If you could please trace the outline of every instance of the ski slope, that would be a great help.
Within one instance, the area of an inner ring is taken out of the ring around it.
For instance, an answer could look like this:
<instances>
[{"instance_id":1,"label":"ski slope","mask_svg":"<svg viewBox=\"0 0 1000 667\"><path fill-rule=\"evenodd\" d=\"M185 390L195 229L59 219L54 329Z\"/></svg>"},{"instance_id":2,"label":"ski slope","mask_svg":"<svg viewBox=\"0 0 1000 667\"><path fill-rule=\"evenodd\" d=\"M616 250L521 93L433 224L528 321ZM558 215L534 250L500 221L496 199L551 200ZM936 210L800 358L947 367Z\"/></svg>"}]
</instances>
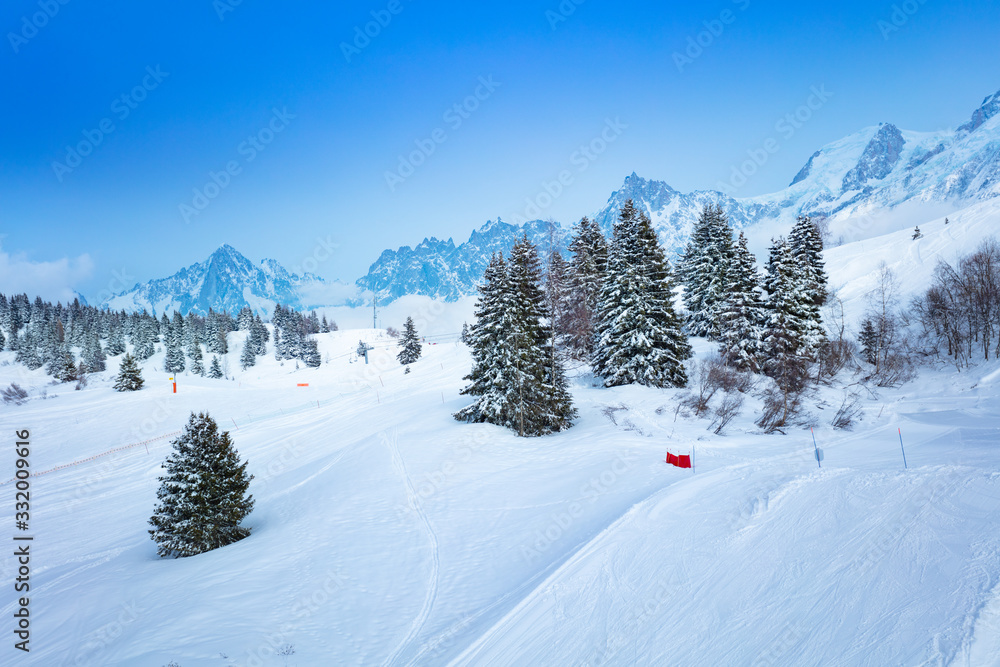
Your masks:
<instances>
[{"instance_id":1,"label":"ski slope","mask_svg":"<svg viewBox=\"0 0 1000 667\"><path fill-rule=\"evenodd\" d=\"M113 393L106 378L79 392L65 385L0 414L4 432L31 429L33 471L40 472L183 427L189 412L206 410L228 429L255 478L251 538L187 560L160 560L146 531L169 438L33 477L32 652L5 665L285 665L278 648L293 645L289 665L733 664L998 665L1000 611L1000 386L984 380L998 368L980 369L982 378L927 371L920 382L869 401L864 420L852 433L829 429L836 395L816 397L817 436L826 453L818 469L807 430L780 436L754 435L749 411L725 436L710 435L706 422L677 412L678 390L597 389L581 374L573 387L581 414L577 427L557 436L524 441L495 426L458 424L449 415L467 402L459 393L471 358L458 342L429 345L409 375L395 362L390 342L371 330L321 334L321 351L332 360L318 369L297 369L269 358L230 382L182 376L176 396L157 367L161 354L147 362L143 392ZM696 473L664 465L665 448L696 453ZM369 365L349 362L359 335L379 343ZM0 485L2 525L13 526L13 489ZM905 435L909 470L903 470L896 428ZM11 581L16 563L5 554L1 578ZM10 448L4 448L2 471L14 471ZM0 613L9 619L14 607L9 594ZM231 368L242 344L234 333Z\"/></svg>"}]
</instances>

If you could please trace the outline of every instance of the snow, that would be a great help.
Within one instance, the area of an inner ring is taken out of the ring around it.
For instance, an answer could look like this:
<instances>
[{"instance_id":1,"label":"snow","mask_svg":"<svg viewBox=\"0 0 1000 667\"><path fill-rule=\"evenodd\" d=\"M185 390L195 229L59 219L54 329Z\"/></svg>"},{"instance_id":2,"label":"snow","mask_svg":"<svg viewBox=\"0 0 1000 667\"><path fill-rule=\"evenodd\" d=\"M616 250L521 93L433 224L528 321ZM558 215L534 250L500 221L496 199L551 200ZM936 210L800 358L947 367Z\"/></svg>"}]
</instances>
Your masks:
<instances>
[{"instance_id":1,"label":"snow","mask_svg":"<svg viewBox=\"0 0 1000 667\"><path fill-rule=\"evenodd\" d=\"M678 406L683 392L636 387L596 388L585 367L570 368L580 419L567 433L526 440L498 427L457 423L450 415L471 401L459 394L472 360L456 338L474 300L445 304L422 297L403 297L382 311L380 326L411 316L431 342L407 375L395 359L395 340L370 325L371 310L327 309L343 330L317 336L324 365L312 370L266 356L244 373L237 364L246 333L230 333L227 381L180 375L176 395L162 369L163 351L143 363L144 390L122 395L110 389L120 356L80 392L11 363L12 352L0 352L0 387L16 381L32 391L24 406L0 406L0 432L31 429L32 483L32 652L19 660L29 665L286 665L277 648L294 645L286 664L625 665L699 664L1000 665L1000 363L992 362L959 374L945 366L923 368L915 383L869 395L854 431L836 431L829 425L844 390L825 386L807 401L824 462L818 468L808 428L762 436L752 423L755 398L720 437ZM250 538L215 551L183 560L160 560L146 531L171 437L194 411L208 411L230 435L254 478ZM829 249L824 258L854 324L878 263L888 261L909 295L924 289L938 259L954 260L994 231L998 203L983 202L943 221L920 222L924 238L913 242L910 229ZM0 524L14 526L13 447L4 447L0 462ZM666 449L696 455L695 472L665 465ZM17 564L9 549L0 557L0 582L9 587ZM353 355L359 337L375 345L368 366ZM10 593L0 601L0 615L9 620L16 605ZM694 340L697 356L707 356L712 346ZM904 470L898 431L902 431L908 466Z\"/></svg>"}]
</instances>

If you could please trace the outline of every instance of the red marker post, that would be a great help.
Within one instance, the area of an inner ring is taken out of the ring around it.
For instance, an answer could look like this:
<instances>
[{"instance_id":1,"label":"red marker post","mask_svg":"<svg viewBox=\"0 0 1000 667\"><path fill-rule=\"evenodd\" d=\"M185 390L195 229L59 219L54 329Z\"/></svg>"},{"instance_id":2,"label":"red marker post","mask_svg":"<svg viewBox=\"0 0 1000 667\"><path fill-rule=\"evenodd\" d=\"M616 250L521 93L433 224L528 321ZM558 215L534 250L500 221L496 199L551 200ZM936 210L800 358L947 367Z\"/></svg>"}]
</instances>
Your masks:
<instances>
[{"instance_id":1,"label":"red marker post","mask_svg":"<svg viewBox=\"0 0 1000 667\"><path fill-rule=\"evenodd\" d=\"M177 385L176 381L174 377L170 377L169 379L172 383L173 389L173 393L176 394L177 392Z\"/></svg>"}]
</instances>

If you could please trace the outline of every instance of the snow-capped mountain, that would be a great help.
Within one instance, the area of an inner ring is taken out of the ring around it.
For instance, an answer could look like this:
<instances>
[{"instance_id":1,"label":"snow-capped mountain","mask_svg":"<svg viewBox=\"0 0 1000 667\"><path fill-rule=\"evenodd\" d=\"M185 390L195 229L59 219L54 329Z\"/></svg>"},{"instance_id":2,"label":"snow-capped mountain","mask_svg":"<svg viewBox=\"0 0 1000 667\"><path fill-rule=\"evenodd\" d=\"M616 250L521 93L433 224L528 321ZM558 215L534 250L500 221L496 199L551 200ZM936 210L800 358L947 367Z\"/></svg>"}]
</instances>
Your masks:
<instances>
[{"instance_id":1,"label":"snow-capped mountain","mask_svg":"<svg viewBox=\"0 0 1000 667\"><path fill-rule=\"evenodd\" d=\"M906 203L922 207L914 214L918 223L938 216L944 204L955 210L978 201L1000 196L1000 91L984 100L968 121L953 130L937 132L902 131L890 122L868 127L815 151L785 189L772 194L740 199L713 189L682 194L663 181L647 180L632 172L609 198L605 207L593 216L607 234L626 199L649 214L668 253L675 257L683 250L695 219L707 203L723 207L735 229L753 228L749 233L763 239L786 228L799 214L827 218L835 239L853 241L913 225L914 215L887 223L873 223L874 214L885 214ZM453 242L427 239L414 249L386 250L357 285L377 291L381 299L391 299L406 294L422 294L450 299L475 293L475 287L493 250L507 250L521 231L498 221L489 223L472 235L469 242L456 247ZM563 240L555 245L564 249L571 226L537 221L525 224L530 238L539 244L537 229L545 224L541 247L548 248L548 226ZM480 239L496 235L496 242L483 244Z\"/></svg>"},{"instance_id":2,"label":"snow-capped mountain","mask_svg":"<svg viewBox=\"0 0 1000 667\"><path fill-rule=\"evenodd\" d=\"M356 282L359 288L376 292L380 301L386 302L407 294L425 295L452 301L466 295L473 294L493 253L499 251L508 253L518 239L525 234L540 250L544 259L553 248L565 251L569 235L568 230L557 223L536 220L517 225L506 223L499 219L487 222L477 230L473 231L468 241L456 246L453 240L442 241L435 238L426 238L416 247L404 246L396 250L385 250L366 275Z\"/></svg>"},{"instance_id":3,"label":"snow-capped mountain","mask_svg":"<svg viewBox=\"0 0 1000 667\"><path fill-rule=\"evenodd\" d=\"M777 215L780 209L772 203L736 199L724 193L712 190L681 193L664 182L644 179L633 172L611 196L606 206L593 217L609 236L623 204L631 198L634 205L648 213L668 253L675 256L681 252L687 240L692 225L706 205L719 205L726 211L734 228L741 229L758 221L763 218Z\"/></svg>"},{"instance_id":4,"label":"snow-capped mountain","mask_svg":"<svg viewBox=\"0 0 1000 667\"><path fill-rule=\"evenodd\" d=\"M775 204L792 212L843 218L881 208L892 208L909 201L936 202L955 200L969 203L998 196L1000 190L1000 91L984 100L969 121L955 129L937 132L918 132L901 130L889 122L867 128L824 147L812 155L806 164L785 190L749 200L761 204Z\"/></svg>"},{"instance_id":5,"label":"snow-capped mountain","mask_svg":"<svg viewBox=\"0 0 1000 667\"><path fill-rule=\"evenodd\" d=\"M207 260L192 265L167 278L152 280L144 284L137 284L131 289L106 299L102 305L114 310L137 311L144 309L157 315L177 310L184 314L191 312L205 314L210 309L234 313L247 305L260 314L270 312L276 302L304 309L322 304L304 302L302 292L325 284L321 278L307 272L301 276L289 272L276 260L264 259L257 266L229 245L222 245Z\"/></svg>"}]
</instances>

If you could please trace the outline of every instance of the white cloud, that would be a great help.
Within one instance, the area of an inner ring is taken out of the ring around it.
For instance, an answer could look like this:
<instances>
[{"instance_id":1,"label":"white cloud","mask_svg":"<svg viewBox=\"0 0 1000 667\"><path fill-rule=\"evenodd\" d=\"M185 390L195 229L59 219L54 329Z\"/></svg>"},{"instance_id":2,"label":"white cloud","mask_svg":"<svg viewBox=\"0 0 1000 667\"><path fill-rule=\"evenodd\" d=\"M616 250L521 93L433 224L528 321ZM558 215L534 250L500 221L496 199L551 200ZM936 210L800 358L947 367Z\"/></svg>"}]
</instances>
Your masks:
<instances>
[{"instance_id":1,"label":"white cloud","mask_svg":"<svg viewBox=\"0 0 1000 667\"><path fill-rule=\"evenodd\" d=\"M70 302L76 297L74 290L77 285L90 277L94 269L94 262L86 253L74 258L64 258L52 261L31 261L23 253L9 254L0 247L0 292L7 294L25 293L32 299L36 296L41 296L44 300Z\"/></svg>"}]
</instances>

